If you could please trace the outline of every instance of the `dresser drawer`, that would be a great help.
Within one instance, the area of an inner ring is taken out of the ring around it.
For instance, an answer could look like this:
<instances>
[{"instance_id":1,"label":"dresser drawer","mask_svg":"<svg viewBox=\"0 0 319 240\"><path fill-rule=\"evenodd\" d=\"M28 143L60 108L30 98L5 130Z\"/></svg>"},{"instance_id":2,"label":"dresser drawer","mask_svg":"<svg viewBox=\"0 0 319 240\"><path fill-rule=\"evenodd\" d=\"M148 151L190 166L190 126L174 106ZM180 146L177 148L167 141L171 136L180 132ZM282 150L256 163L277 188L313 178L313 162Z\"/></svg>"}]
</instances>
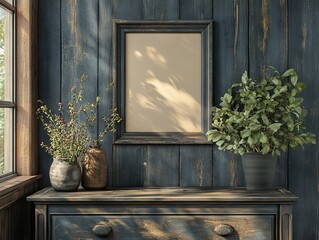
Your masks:
<instances>
[{"instance_id":1,"label":"dresser drawer","mask_svg":"<svg viewBox=\"0 0 319 240\"><path fill-rule=\"evenodd\" d=\"M167 239L196 240L206 239L219 240L225 239L240 240L270 240L275 239L275 215L204 215L200 216L188 215L175 216L177 215L119 215L115 216L91 215L51 215L51 239L55 240L66 239L119 239L123 240L146 239L159 239L163 240ZM91 230L97 225L95 232L99 228L103 231L112 230L106 237L99 237ZM233 234L224 237L222 231L231 229L227 226L233 227ZM214 231L218 231L215 227L219 227L219 235Z\"/></svg>"}]
</instances>

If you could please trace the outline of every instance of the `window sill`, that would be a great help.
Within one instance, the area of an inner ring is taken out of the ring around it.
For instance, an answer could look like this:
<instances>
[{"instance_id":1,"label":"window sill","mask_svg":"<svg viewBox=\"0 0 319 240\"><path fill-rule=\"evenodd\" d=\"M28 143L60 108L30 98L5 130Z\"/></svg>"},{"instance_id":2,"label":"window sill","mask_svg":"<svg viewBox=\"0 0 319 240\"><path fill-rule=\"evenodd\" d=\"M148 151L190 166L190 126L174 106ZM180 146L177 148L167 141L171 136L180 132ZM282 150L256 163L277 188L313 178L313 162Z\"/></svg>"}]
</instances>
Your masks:
<instances>
[{"instance_id":1,"label":"window sill","mask_svg":"<svg viewBox=\"0 0 319 240\"><path fill-rule=\"evenodd\" d=\"M32 193L32 192L36 191L37 186L37 182L41 177L41 175L36 175L34 176L20 176L14 177L0 183L0 210L10 205L15 202L20 198Z\"/></svg>"}]
</instances>

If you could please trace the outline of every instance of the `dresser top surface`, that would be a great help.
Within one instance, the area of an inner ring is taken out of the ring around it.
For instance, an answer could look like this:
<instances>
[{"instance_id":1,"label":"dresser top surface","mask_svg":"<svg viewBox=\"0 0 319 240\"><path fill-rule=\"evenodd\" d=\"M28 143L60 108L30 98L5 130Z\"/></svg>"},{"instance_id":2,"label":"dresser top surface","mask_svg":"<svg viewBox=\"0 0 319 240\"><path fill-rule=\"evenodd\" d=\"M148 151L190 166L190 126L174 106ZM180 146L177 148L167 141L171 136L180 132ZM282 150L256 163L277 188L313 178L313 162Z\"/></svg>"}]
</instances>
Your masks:
<instances>
[{"instance_id":1,"label":"dresser top surface","mask_svg":"<svg viewBox=\"0 0 319 240\"><path fill-rule=\"evenodd\" d=\"M49 187L47 187L28 197L27 200L34 202L107 202L182 202L186 203L189 202L246 202L293 202L298 198L286 189L278 188L278 189L259 191L248 191L244 188L134 188L124 189L120 188L112 189L108 189L100 191L86 191L80 188L77 192L58 192Z\"/></svg>"}]
</instances>

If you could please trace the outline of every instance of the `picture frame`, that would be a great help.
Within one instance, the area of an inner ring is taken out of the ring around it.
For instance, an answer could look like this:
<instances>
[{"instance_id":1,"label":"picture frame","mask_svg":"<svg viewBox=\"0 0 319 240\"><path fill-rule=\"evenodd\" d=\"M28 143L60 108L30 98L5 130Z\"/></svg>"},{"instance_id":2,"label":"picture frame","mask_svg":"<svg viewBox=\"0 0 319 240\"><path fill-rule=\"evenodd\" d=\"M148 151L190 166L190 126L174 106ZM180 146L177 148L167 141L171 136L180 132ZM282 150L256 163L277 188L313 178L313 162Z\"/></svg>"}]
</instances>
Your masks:
<instances>
[{"instance_id":1,"label":"picture frame","mask_svg":"<svg viewBox=\"0 0 319 240\"><path fill-rule=\"evenodd\" d=\"M212 31L213 25L213 20L187 21L141 21L121 20L115 19L113 26L113 75L115 86L114 101L123 120L118 126L115 144L211 144L205 138L211 121L210 112L212 104L213 58L213 35Z\"/></svg>"}]
</instances>

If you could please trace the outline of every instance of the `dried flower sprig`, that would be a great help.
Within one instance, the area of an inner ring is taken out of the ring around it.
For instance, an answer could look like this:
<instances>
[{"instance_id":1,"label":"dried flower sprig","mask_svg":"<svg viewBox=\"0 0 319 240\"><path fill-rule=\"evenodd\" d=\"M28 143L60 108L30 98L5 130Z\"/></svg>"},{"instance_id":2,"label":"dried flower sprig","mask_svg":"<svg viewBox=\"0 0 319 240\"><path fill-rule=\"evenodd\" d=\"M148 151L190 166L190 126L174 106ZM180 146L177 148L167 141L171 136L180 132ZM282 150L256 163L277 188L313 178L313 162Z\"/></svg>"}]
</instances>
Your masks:
<instances>
[{"instance_id":1,"label":"dried flower sprig","mask_svg":"<svg viewBox=\"0 0 319 240\"><path fill-rule=\"evenodd\" d=\"M85 152L90 144L98 144L107 132L115 132L115 125L121 121L120 116L116 113L116 109L113 109L111 117L103 117L105 124L103 131L99 133L97 139L92 138L90 135L90 131L96 123L97 119L96 110L100 100L100 99L97 95L95 102L82 104L83 98L84 84L87 79L86 75L80 78L80 86L79 91L75 86L71 91L71 101L68 102L65 110L62 103L58 103L58 108L57 113L53 113L51 109L41 101L39 99L40 106L37 110L37 115L49 137L50 143L46 144L43 142L39 145L44 148L49 154L55 158L65 159L65 161L72 162L76 161L78 157L82 156Z\"/></svg>"}]
</instances>

